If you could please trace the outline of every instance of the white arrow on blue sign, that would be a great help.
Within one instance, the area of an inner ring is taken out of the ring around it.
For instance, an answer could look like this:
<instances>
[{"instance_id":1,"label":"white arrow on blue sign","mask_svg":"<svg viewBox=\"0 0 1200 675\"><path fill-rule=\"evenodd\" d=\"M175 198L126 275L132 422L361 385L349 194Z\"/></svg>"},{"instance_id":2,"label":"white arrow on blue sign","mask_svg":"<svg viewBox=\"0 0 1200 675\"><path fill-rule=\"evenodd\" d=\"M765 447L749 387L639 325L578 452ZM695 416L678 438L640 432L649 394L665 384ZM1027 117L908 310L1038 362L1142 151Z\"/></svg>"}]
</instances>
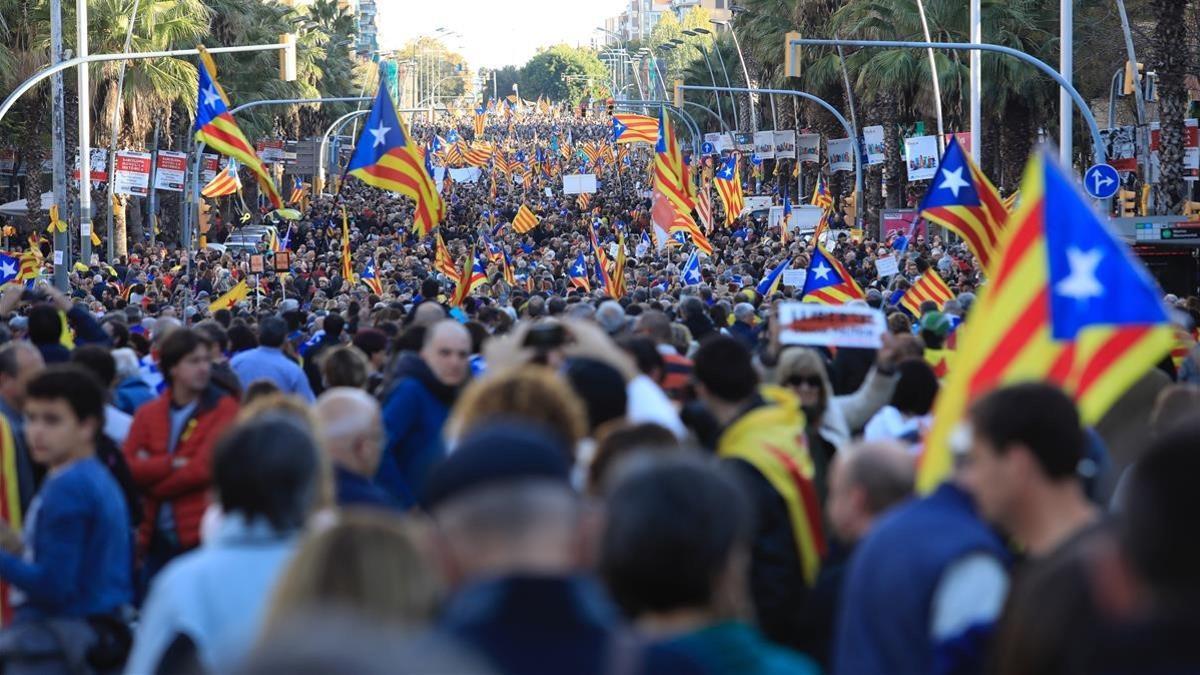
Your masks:
<instances>
[{"instance_id":1,"label":"white arrow on blue sign","mask_svg":"<svg viewBox=\"0 0 1200 675\"><path fill-rule=\"evenodd\" d=\"M702 154L709 155L715 154L715 147L713 143L707 141L702 143L701 150L702 150Z\"/></svg>"},{"instance_id":2,"label":"white arrow on blue sign","mask_svg":"<svg viewBox=\"0 0 1200 675\"><path fill-rule=\"evenodd\" d=\"M1084 186L1087 193L1095 199L1108 199L1116 194L1121 184L1117 170L1109 164L1095 164L1084 173Z\"/></svg>"}]
</instances>

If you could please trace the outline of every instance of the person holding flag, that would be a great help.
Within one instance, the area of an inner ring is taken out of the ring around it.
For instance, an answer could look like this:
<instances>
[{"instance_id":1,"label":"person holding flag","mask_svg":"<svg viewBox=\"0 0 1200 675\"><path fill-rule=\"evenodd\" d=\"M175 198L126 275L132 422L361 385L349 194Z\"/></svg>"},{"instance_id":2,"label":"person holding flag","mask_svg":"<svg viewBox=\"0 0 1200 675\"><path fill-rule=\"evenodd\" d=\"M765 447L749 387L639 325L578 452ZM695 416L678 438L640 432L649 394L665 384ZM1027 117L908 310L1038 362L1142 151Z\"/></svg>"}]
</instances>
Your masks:
<instances>
[{"instance_id":1,"label":"person holding flag","mask_svg":"<svg viewBox=\"0 0 1200 675\"><path fill-rule=\"evenodd\" d=\"M725 221L727 226L731 226L737 219L745 207L745 203L738 166L738 162L735 154L731 154L723 160L719 169L715 172L713 182L725 210L726 217Z\"/></svg>"},{"instance_id":2,"label":"person holding flag","mask_svg":"<svg viewBox=\"0 0 1200 675\"><path fill-rule=\"evenodd\" d=\"M591 286L587 270L587 264L583 253L581 251L574 262L568 269L568 276L572 285L586 293L590 293Z\"/></svg>"}]
</instances>

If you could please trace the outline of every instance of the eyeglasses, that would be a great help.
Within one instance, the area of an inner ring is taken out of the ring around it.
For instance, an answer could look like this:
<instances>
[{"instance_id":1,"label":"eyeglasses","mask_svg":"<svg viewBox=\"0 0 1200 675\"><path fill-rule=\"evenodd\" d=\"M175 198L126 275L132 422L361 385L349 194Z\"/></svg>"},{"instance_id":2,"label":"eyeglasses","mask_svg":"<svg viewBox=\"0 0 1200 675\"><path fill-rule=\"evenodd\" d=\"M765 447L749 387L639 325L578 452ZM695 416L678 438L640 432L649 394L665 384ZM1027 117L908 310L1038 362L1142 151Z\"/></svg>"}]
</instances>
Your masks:
<instances>
[{"instance_id":1,"label":"eyeglasses","mask_svg":"<svg viewBox=\"0 0 1200 675\"><path fill-rule=\"evenodd\" d=\"M785 385L793 388L797 388L806 385L813 388L821 388L823 385L823 379L818 375L794 375L787 378L784 382Z\"/></svg>"}]
</instances>

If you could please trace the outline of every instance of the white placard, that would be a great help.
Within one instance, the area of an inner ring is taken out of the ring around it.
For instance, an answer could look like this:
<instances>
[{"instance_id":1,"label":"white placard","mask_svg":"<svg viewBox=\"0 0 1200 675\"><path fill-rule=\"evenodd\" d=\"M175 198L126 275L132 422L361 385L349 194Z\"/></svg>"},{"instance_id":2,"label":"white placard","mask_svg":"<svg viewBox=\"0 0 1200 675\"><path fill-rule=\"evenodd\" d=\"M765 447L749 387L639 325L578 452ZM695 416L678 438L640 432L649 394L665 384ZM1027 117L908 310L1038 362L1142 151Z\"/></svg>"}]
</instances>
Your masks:
<instances>
[{"instance_id":1,"label":"white placard","mask_svg":"<svg viewBox=\"0 0 1200 675\"><path fill-rule=\"evenodd\" d=\"M552 197L552 192L551 188L545 186L544 191L544 195L547 197Z\"/></svg>"},{"instance_id":2,"label":"white placard","mask_svg":"<svg viewBox=\"0 0 1200 675\"><path fill-rule=\"evenodd\" d=\"M729 135L724 133L705 133L704 138L705 142L712 143L715 153L719 153L732 148L733 141Z\"/></svg>"},{"instance_id":3,"label":"white placard","mask_svg":"<svg viewBox=\"0 0 1200 675\"><path fill-rule=\"evenodd\" d=\"M844 171L852 171L854 167L853 145L850 138L845 138L841 139L829 139L827 143L827 151L828 153L830 172Z\"/></svg>"},{"instance_id":4,"label":"white placard","mask_svg":"<svg viewBox=\"0 0 1200 675\"><path fill-rule=\"evenodd\" d=\"M908 182L931 179L936 175L939 158L936 136L929 135L909 138L905 138L905 152Z\"/></svg>"},{"instance_id":5,"label":"white placard","mask_svg":"<svg viewBox=\"0 0 1200 675\"><path fill-rule=\"evenodd\" d=\"M258 142L256 151L262 161L266 163L282 163L285 159L285 141L282 139L263 139Z\"/></svg>"},{"instance_id":6,"label":"white placard","mask_svg":"<svg viewBox=\"0 0 1200 675\"><path fill-rule=\"evenodd\" d=\"M885 145L884 128L880 125L863 127L863 134L864 152L866 156L868 165L877 165L885 163L886 158L885 151Z\"/></svg>"},{"instance_id":7,"label":"white placard","mask_svg":"<svg viewBox=\"0 0 1200 675\"><path fill-rule=\"evenodd\" d=\"M186 153L166 150L159 150L156 155L156 164L154 184L154 189L179 192L183 192L184 180L188 158Z\"/></svg>"},{"instance_id":8,"label":"white placard","mask_svg":"<svg viewBox=\"0 0 1200 675\"><path fill-rule=\"evenodd\" d=\"M821 207L809 205L794 205L792 215L790 221L790 231L804 233L815 231L824 211Z\"/></svg>"},{"instance_id":9,"label":"white placard","mask_svg":"<svg viewBox=\"0 0 1200 675\"><path fill-rule=\"evenodd\" d=\"M772 159L775 157L774 130L768 130L766 131L759 131L754 133L754 152L762 159Z\"/></svg>"},{"instance_id":10,"label":"white placard","mask_svg":"<svg viewBox=\"0 0 1200 675\"><path fill-rule=\"evenodd\" d=\"M117 151L115 160L113 190L117 194L124 194L144 197L148 194L151 165L153 159L150 153L130 151Z\"/></svg>"},{"instance_id":11,"label":"white placard","mask_svg":"<svg viewBox=\"0 0 1200 675\"><path fill-rule=\"evenodd\" d=\"M774 134L775 159L793 159L796 155L796 134L795 130L788 130L780 131L776 130Z\"/></svg>"},{"instance_id":12,"label":"white placard","mask_svg":"<svg viewBox=\"0 0 1200 675\"><path fill-rule=\"evenodd\" d=\"M819 158L820 138L819 134L800 134L797 138L797 155L799 161L815 163L819 162Z\"/></svg>"},{"instance_id":13,"label":"white placard","mask_svg":"<svg viewBox=\"0 0 1200 675\"><path fill-rule=\"evenodd\" d=\"M481 169L478 167L464 167L462 168L453 168L449 169L449 173L453 181L457 183L474 183L478 181L481 176Z\"/></svg>"},{"instance_id":14,"label":"white placard","mask_svg":"<svg viewBox=\"0 0 1200 675\"><path fill-rule=\"evenodd\" d=\"M767 222L768 228L777 226L781 222L784 208L783 205L773 205L769 207Z\"/></svg>"},{"instance_id":15,"label":"white placard","mask_svg":"<svg viewBox=\"0 0 1200 675\"><path fill-rule=\"evenodd\" d=\"M786 269L782 274L782 279L781 284L784 286L790 286L798 289L802 289L805 283L807 274L807 270L803 269Z\"/></svg>"},{"instance_id":16,"label":"white placard","mask_svg":"<svg viewBox=\"0 0 1200 675\"><path fill-rule=\"evenodd\" d=\"M744 208L741 214L744 214L758 210L767 209L771 206L772 197L763 195L748 195L744 197Z\"/></svg>"},{"instance_id":17,"label":"white placard","mask_svg":"<svg viewBox=\"0 0 1200 675\"><path fill-rule=\"evenodd\" d=\"M869 307L793 302L779 304L780 342L786 344L876 349L882 346L882 337L886 331L886 321L882 313Z\"/></svg>"},{"instance_id":18,"label":"white placard","mask_svg":"<svg viewBox=\"0 0 1200 675\"><path fill-rule=\"evenodd\" d=\"M884 278L893 276L899 273L898 262L895 255L890 255L876 259L875 263L877 274L880 278Z\"/></svg>"},{"instance_id":19,"label":"white placard","mask_svg":"<svg viewBox=\"0 0 1200 675\"><path fill-rule=\"evenodd\" d=\"M595 174L587 173L589 174L573 174L563 175L563 190L564 194L570 194L593 193L597 192L597 183Z\"/></svg>"}]
</instances>

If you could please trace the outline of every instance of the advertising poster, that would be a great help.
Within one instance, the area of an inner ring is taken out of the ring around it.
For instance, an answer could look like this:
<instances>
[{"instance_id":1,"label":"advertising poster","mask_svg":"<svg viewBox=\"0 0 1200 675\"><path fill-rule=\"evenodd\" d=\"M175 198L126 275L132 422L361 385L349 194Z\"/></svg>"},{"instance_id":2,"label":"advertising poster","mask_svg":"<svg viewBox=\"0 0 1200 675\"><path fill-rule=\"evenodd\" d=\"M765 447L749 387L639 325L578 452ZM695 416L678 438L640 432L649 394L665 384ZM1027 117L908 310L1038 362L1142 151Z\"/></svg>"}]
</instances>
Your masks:
<instances>
[{"instance_id":1,"label":"advertising poster","mask_svg":"<svg viewBox=\"0 0 1200 675\"><path fill-rule=\"evenodd\" d=\"M125 194L143 197L148 194L150 169L153 159L150 153L131 151L117 151L115 159L113 191L117 194Z\"/></svg>"},{"instance_id":2,"label":"advertising poster","mask_svg":"<svg viewBox=\"0 0 1200 675\"><path fill-rule=\"evenodd\" d=\"M905 138L905 153L908 182L932 179L936 174L936 170L939 163L939 156L936 136L929 135Z\"/></svg>"},{"instance_id":3,"label":"advertising poster","mask_svg":"<svg viewBox=\"0 0 1200 675\"><path fill-rule=\"evenodd\" d=\"M1101 139L1105 146L1105 152L1108 163L1120 172L1133 172L1137 170L1136 146L1136 128L1132 125L1101 130Z\"/></svg>"},{"instance_id":4,"label":"advertising poster","mask_svg":"<svg viewBox=\"0 0 1200 675\"><path fill-rule=\"evenodd\" d=\"M187 155L181 152L161 150L157 154L156 161L157 165L155 171L155 189L179 192L183 191L184 180L187 166Z\"/></svg>"},{"instance_id":5,"label":"advertising poster","mask_svg":"<svg viewBox=\"0 0 1200 675\"><path fill-rule=\"evenodd\" d=\"M914 232L914 236L920 236L925 234L925 222L919 218L917 210L913 209L883 209L881 213L881 229L883 241L887 241L893 234L906 235L913 228L913 224L919 221Z\"/></svg>"},{"instance_id":6,"label":"advertising poster","mask_svg":"<svg viewBox=\"0 0 1200 675\"><path fill-rule=\"evenodd\" d=\"M202 186L214 179L221 167L219 155L213 154L205 153L203 157L200 181Z\"/></svg>"}]
</instances>

